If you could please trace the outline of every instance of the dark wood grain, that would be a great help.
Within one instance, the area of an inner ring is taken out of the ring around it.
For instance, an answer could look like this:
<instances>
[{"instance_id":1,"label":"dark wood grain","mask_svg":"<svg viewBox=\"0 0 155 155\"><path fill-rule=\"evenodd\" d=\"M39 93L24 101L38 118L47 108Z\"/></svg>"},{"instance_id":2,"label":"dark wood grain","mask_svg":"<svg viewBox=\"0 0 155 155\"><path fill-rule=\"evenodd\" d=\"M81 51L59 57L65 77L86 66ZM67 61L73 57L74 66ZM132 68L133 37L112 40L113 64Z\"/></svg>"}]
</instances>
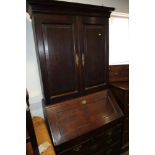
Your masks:
<instances>
[{"instance_id":1,"label":"dark wood grain","mask_svg":"<svg viewBox=\"0 0 155 155\"><path fill-rule=\"evenodd\" d=\"M110 81L111 89L118 103L124 114L123 124L122 141L122 152L126 151L129 147L129 65L114 65L110 66Z\"/></svg>"},{"instance_id":2,"label":"dark wood grain","mask_svg":"<svg viewBox=\"0 0 155 155\"><path fill-rule=\"evenodd\" d=\"M101 23L103 23L105 24L103 19L101 18L100 17L100 22L95 22L95 24L92 24L92 21L84 23L84 49L83 53L85 58L84 63L85 63L84 68L84 76L85 86L85 90L89 90L94 88L104 86L106 81L105 80L105 58L106 60L105 55L106 50L105 47L105 41L106 37L105 32L106 30L103 24L102 26Z\"/></svg>"},{"instance_id":3,"label":"dark wood grain","mask_svg":"<svg viewBox=\"0 0 155 155\"><path fill-rule=\"evenodd\" d=\"M129 65L128 64L125 64L121 65L110 65L109 68L109 81L112 82L117 82L122 81L120 82L125 81L129 81Z\"/></svg>"},{"instance_id":4,"label":"dark wood grain","mask_svg":"<svg viewBox=\"0 0 155 155\"><path fill-rule=\"evenodd\" d=\"M119 82L115 81L117 82L111 82L111 86L112 85L120 89L127 91L129 90L129 81L117 81Z\"/></svg>"},{"instance_id":5,"label":"dark wood grain","mask_svg":"<svg viewBox=\"0 0 155 155\"><path fill-rule=\"evenodd\" d=\"M72 14L69 15L64 12L64 14L59 13L61 8L62 8L62 4L66 4L66 8L63 6L64 11L71 12L67 10L72 6L72 4L49 2L48 6L46 0L45 4L46 8L56 9L52 7L60 8L55 12L44 12L43 3L30 1L30 5L32 8L32 20L34 31L36 47L40 66L42 81L42 86L44 94L46 100L46 104L52 104L88 94L107 88L108 80L108 47L109 42L108 39L108 16L105 12L110 13L111 8L101 7L98 8L101 12L102 9L104 16L100 17L100 16L94 15L89 12L89 16L82 15L77 12L76 15ZM97 9L96 6L73 4L74 7L80 11L83 7L88 9L83 12L87 12L90 9L92 12ZM40 8L39 12L35 10L35 6ZM43 4L43 6L39 5Z\"/></svg>"},{"instance_id":6,"label":"dark wood grain","mask_svg":"<svg viewBox=\"0 0 155 155\"><path fill-rule=\"evenodd\" d=\"M114 122L117 120L122 118L123 114L117 104L115 100L110 91L106 90L107 91L103 91L96 93L92 95L85 96L70 100L60 103L54 104L56 105L47 106L45 109L48 122L49 126L51 130L52 138L57 151L59 147L65 143L73 140L90 132L94 131L99 128L102 128L103 132L104 130L104 126L108 125L110 122ZM112 143L113 145L114 140L110 140L106 143L106 141L105 140L100 144L98 144L98 147L101 147L101 144L105 143L105 145L109 145L107 143L108 143ZM114 132L116 132L116 136L119 136L120 136L121 132L121 125L119 125L119 135L117 135L116 129ZM97 138L94 143L95 146L99 141ZM97 135L94 137L96 137L101 132L97 132L93 135ZM102 136L98 139L102 140ZM75 151L71 150L69 150L73 153ZM106 131L111 133L112 131L108 130L109 131ZM106 135L103 135L104 138L106 138ZM111 138L115 137L112 136ZM116 126L117 127L118 123Z\"/></svg>"},{"instance_id":7,"label":"dark wood grain","mask_svg":"<svg viewBox=\"0 0 155 155\"><path fill-rule=\"evenodd\" d=\"M43 23L45 22L47 24L43 24L43 37L45 49L47 66L48 76L48 84L51 96L50 95L50 99L53 99L57 97L57 96L61 97L65 95L67 95L79 93L78 74L77 65L75 60L76 58L77 53L75 48L75 33L74 31L75 27L73 22L74 18L70 18L68 22L67 20L63 22L62 23L61 17L56 17L60 20L56 22L58 23L56 24L52 24L57 21L50 20L54 18L55 17L49 18L48 17L47 21L43 20L42 24ZM58 22L61 21L61 23Z\"/></svg>"},{"instance_id":8,"label":"dark wood grain","mask_svg":"<svg viewBox=\"0 0 155 155\"><path fill-rule=\"evenodd\" d=\"M120 154L122 130L122 124L123 114L110 90L108 90L109 72L109 17L114 8L81 4L44 0L27 0L27 10L31 16L34 32L37 55L41 73L42 80L42 86L44 95L43 110L50 135L56 154L61 155L86 155L105 154L109 155Z\"/></svg>"},{"instance_id":9,"label":"dark wood grain","mask_svg":"<svg viewBox=\"0 0 155 155\"><path fill-rule=\"evenodd\" d=\"M37 39L38 44L40 49L38 51L41 67L42 72L43 86L45 94L46 99L46 103L50 103L61 100L65 97L72 97L79 96L80 94L80 84L79 71L80 69L76 61L77 61L76 58L79 57L77 45L75 18L76 17L69 16L71 17L66 16L52 15L54 16L42 15L36 15L34 19L34 26L36 31Z\"/></svg>"}]
</instances>

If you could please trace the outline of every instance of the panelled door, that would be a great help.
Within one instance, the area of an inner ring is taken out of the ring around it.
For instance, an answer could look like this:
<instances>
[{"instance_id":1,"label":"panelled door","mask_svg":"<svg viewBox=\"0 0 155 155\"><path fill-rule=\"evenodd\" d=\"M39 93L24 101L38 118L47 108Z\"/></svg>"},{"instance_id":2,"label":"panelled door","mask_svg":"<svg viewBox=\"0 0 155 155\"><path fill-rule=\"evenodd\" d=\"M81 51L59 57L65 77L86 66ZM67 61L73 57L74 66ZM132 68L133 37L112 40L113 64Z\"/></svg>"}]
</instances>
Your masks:
<instances>
[{"instance_id":1,"label":"panelled door","mask_svg":"<svg viewBox=\"0 0 155 155\"><path fill-rule=\"evenodd\" d=\"M81 24L80 28L81 36L80 41L81 49L80 47L82 61L83 79L83 83L84 93L87 93L102 89L105 87L107 81L107 77L106 72L108 64L108 19L106 19L99 17L81 17Z\"/></svg>"},{"instance_id":2,"label":"panelled door","mask_svg":"<svg viewBox=\"0 0 155 155\"><path fill-rule=\"evenodd\" d=\"M107 82L108 64L108 20L100 17L74 16L60 15L41 15L37 14L33 17L34 23L34 29L36 32L36 41L38 49L43 85L44 92L47 104L50 104L79 96L87 94L101 90L105 87Z\"/></svg>"},{"instance_id":3,"label":"panelled door","mask_svg":"<svg viewBox=\"0 0 155 155\"><path fill-rule=\"evenodd\" d=\"M53 102L57 102L67 98L71 98L75 96L78 96L80 92L79 67L78 68L79 62L78 52L77 37L76 19L74 16L54 15L36 15L34 20L34 24L37 36L36 36L38 47L39 56L41 64L42 77L44 89L46 95L46 99L51 105L51 101Z\"/></svg>"}]
</instances>

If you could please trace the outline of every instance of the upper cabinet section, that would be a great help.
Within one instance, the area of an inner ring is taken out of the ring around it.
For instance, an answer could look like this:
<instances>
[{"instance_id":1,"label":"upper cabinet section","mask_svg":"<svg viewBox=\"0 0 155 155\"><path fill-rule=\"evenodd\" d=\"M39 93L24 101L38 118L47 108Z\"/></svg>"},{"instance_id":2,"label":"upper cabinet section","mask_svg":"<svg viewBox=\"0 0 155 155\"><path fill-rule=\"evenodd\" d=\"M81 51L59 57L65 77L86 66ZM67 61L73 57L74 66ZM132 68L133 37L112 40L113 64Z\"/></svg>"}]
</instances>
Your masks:
<instances>
[{"instance_id":1,"label":"upper cabinet section","mask_svg":"<svg viewBox=\"0 0 155 155\"><path fill-rule=\"evenodd\" d=\"M105 89L107 85L108 81L108 24L108 20L110 13L113 9L105 7L71 3L52 1L47 1L29 0L27 4L27 9L31 15L34 32L37 53L41 71L42 83L44 94L46 100L46 104L51 104L73 98Z\"/></svg>"}]
</instances>

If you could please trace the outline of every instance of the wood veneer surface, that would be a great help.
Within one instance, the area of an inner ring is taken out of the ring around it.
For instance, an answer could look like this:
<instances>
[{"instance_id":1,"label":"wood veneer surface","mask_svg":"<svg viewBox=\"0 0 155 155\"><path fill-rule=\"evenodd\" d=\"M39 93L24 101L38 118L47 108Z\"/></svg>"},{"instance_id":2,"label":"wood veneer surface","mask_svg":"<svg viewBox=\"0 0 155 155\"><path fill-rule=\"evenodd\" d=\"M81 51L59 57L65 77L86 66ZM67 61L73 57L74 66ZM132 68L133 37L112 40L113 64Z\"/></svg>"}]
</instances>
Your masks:
<instances>
[{"instance_id":1,"label":"wood veneer surface","mask_svg":"<svg viewBox=\"0 0 155 155\"><path fill-rule=\"evenodd\" d=\"M89 95L75 99L74 99L57 104L50 106L49 106L45 108L49 126L50 128L53 140L55 146L57 146L63 143L83 135L94 130L101 127L122 117L122 113L117 105L115 100L110 92L110 91L105 90L105 91L98 92L93 94L94 95Z\"/></svg>"},{"instance_id":2,"label":"wood veneer surface","mask_svg":"<svg viewBox=\"0 0 155 155\"><path fill-rule=\"evenodd\" d=\"M111 82L111 85L115 87L119 88L123 90L127 90L125 91L129 90L129 81L121 81L117 82Z\"/></svg>"}]
</instances>

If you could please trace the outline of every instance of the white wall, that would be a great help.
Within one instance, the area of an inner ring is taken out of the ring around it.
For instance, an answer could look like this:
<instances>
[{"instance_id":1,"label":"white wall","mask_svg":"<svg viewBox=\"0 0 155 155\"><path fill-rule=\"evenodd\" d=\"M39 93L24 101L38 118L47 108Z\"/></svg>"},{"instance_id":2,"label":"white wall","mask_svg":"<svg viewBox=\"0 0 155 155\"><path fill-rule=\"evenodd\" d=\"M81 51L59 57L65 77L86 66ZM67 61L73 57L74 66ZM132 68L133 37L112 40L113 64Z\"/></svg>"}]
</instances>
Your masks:
<instances>
[{"instance_id":1,"label":"white wall","mask_svg":"<svg viewBox=\"0 0 155 155\"><path fill-rule=\"evenodd\" d=\"M129 12L129 0L56 0L58 1L62 1L73 2L80 3L89 4L96 5L105 6L114 7L116 12L130 13Z\"/></svg>"},{"instance_id":2,"label":"white wall","mask_svg":"<svg viewBox=\"0 0 155 155\"><path fill-rule=\"evenodd\" d=\"M103 0L103 5L111 7L114 7L116 12L129 13L129 0Z\"/></svg>"},{"instance_id":3,"label":"white wall","mask_svg":"<svg viewBox=\"0 0 155 155\"><path fill-rule=\"evenodd\" d=\"M43 115L42 112L41 104L42 94L40 83L40 79L38 70L38 66L36 56L35 46L34 41L32 29L32 25L30 21L26 17L26 86L29 93L29 97L30 107L33 115Z\"/></svg>"},{"instance_id":4,"label":"white wall","mask_svg":"<svg viewBox=\"0 0 155 155\"><path fill-rule=\"evenodd\" d=\"M128 24L129 20L126 14L122 16L122 13L119 17L113 16L110 18L109 25L109 63L110 65L121 64L128 64L129 62L129 30L129 26Z\"/></svg>"},{"instance_id":5,"label":"white wall","mask_svg":"<svg viewBox=\"0 0 155 155\"><path fill-rule=\"evenodd\" d=\"M27 16L26 21L26 86L29 92L30 100L30 106L32 114L32 115L44 117L43 116L41 101L43 95L42 94L40 80L37 61L33 35L32 28L32 24L30 20L29 21L29 16ZM119 43L116 43L115 40L119 41L117 36L121 36L118 34L118 30L122 30L122 32L127 32L125 31L129 29L128 28L122 29L122 27L119 27L119 20L120 19L116 20L113 18L111 18L110 23L110 36L109 34L110 40L110 46L109 50L110 56L110 64L117 64L128 63L128 54L126 45L127 39L126 37L126 42L123 41L123 39L124 38L119 37L120 40ZM67 0L65 1L84 3L86 4L103 5L103 3L108 6L117 8L116 9L116 11L128 13L128 0L88 0ZM123 20L121 24L124 24ZM121 33L122 37L124 33ZM113 26L116 25L118 26Z\"/></svg>"}]
</instances>

